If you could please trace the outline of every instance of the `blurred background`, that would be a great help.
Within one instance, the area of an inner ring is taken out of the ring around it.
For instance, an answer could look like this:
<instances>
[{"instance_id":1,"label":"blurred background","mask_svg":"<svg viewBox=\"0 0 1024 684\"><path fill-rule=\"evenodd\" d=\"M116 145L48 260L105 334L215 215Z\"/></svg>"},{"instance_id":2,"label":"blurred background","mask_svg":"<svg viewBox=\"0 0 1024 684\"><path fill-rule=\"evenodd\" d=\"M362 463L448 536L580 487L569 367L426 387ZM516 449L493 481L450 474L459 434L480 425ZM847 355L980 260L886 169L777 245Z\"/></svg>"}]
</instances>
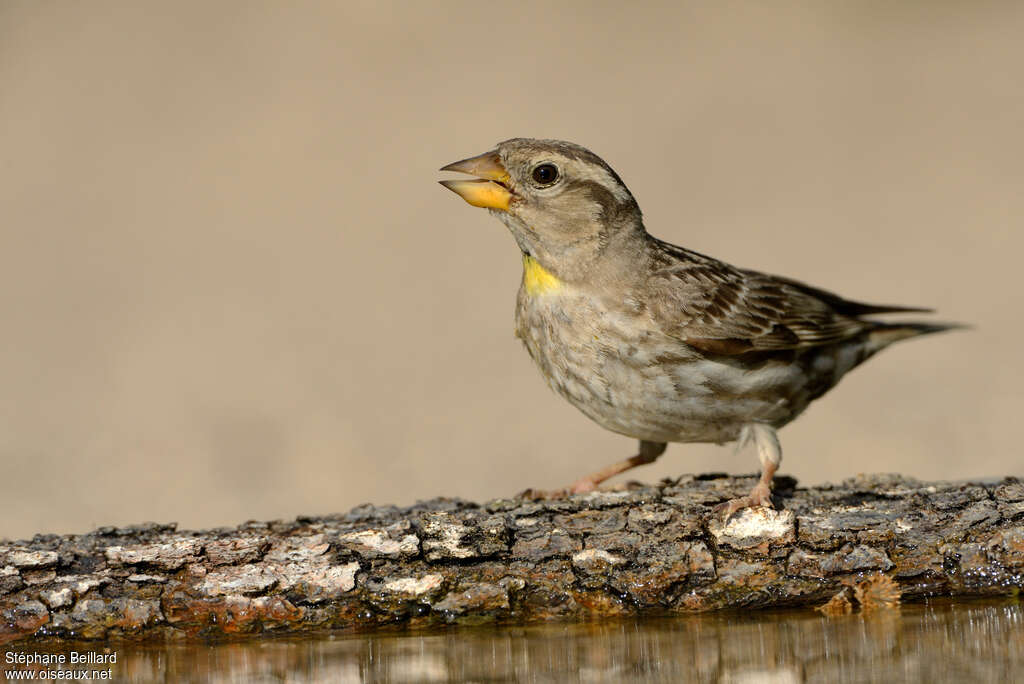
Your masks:
<instances>
[{"instance_id":1,"label":"blurred background","mask_svg":"<svg viewBox=\"0 0 1024 684\"><path fill-rule=\"evenodd\" d=\"M1022 474L1017 421L1022 413L1022 290L1018 281L1024 207L1024 4L1016 2L649 3L47 2L4 0L0 13L0 539L154 520L202 528L258 519L343 511L363 502L404 504L441 494L480 499L557 486L634 452L634 441L606 432L549 391L511 330L521 260L504 226L437 185L438 167L516 136L563 138L589 146L619 172L639 200L652 234L739 265L782 274L870 302L935 306L940 320L969 321L976 329L898 345L870 361L782 433L784 471L808 485L878 470L942 479ZM709 445L674 445L656 464L634 472L638 480L705 471L754 472L756 456Z\"/></svg>"}]
</instances>

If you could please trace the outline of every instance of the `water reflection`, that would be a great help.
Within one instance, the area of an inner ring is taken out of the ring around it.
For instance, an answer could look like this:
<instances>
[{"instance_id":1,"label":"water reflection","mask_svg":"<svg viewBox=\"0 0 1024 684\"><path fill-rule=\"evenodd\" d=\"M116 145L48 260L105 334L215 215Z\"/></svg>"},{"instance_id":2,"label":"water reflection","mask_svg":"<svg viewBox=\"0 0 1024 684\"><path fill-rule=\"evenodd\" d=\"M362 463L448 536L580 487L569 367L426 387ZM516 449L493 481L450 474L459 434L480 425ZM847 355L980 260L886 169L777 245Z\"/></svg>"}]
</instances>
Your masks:
<instances>
[{"instance_id":1,"label":"water reflection","mask_svg":"<svg viewBox=\"0 0 1024 684\"><path fill-rule=\"evenodd\" d=\"M356 635L199 646L119 647L114 680L133 682L439 682L451 681L604 682L654 681L681 682L779 682L1024 681L1024 610L1018 601L960 603L944 602L905 606L897 611L826 618L810 610L699 615L647 620L493 628L458 628L437 633Z\"/></svg>"}]
</instances>

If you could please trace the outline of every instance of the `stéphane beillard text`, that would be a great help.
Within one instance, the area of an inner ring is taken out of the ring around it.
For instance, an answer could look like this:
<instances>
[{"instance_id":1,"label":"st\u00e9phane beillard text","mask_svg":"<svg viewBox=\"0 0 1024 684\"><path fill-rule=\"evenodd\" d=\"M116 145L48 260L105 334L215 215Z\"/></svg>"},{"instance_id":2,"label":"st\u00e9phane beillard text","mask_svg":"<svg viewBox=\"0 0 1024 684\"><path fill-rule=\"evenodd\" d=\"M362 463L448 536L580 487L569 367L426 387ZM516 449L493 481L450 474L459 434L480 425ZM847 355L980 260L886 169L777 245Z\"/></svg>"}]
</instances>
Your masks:
<instances>
[{"instance_id":1,"label":"st\u00e9phane beillard text","mask_svg":"<svg viewBox=\"0 0 1024 684\"><path fill-rule=\"evenodd\" d=\"M79 664L116 664L117 652L101 653L90 651L82 652L72 651L68 653L39 653L9 652L5 654L5 664L14 664L25 665L29 664L50 665Z\"/></svg>"}]
</instances>

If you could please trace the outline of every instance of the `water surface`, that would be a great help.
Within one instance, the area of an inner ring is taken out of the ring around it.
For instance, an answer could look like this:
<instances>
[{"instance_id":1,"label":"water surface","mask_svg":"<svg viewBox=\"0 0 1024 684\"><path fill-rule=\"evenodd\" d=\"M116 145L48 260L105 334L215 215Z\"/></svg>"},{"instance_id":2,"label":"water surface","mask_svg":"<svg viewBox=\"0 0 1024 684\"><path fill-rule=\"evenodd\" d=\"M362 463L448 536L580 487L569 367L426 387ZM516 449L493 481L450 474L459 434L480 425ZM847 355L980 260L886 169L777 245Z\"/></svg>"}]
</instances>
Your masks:
<instances>
[{"instance_id":1,"label":"water surface","mask_svg":"<svg viewBox=\"0 0 1024 684\"><path fill-rule=\"evenodd\" d=\"M1024 681L1024 608L1017 599L977 602L934 601L887 611L828 618L810 609L703 614L666 618L510 627L459 627L429 632L400 632L192 645L121 645L109 649L117 654L117 663L110 667L114 681L135 682L444 682L448 681L607 682L655 681L676 682L1001 682ZM11 645L13 652L44 652L39 648ZM97 650L95 645L78 645L78 652Z\"/></svg>"}]
</instances>

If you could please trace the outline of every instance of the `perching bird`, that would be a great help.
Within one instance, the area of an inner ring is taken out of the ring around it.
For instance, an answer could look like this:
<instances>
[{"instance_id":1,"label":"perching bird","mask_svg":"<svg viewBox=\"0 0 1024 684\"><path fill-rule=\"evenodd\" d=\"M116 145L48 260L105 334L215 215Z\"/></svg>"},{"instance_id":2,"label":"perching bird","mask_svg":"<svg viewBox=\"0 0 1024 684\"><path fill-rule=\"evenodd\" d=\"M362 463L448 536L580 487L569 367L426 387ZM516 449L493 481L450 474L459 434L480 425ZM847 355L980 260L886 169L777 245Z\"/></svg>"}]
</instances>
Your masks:
<instances>
[{"instance_id":1,"label":"perching bird","mask_svg":"<svg viewBox=\"0 0 1024 684\"><path fill-rule=\"evenodd\" d=\"M509 228L522 254L524 270L516 308L516 333L551 387L600 426L640 441L637 455L588 475L563 492L587 492L612 476L657 459L671 442L754 442L761 464L761 478L749 495L723 504L726 516L746 506L771 506L771 483L782 457L776 430L796 418L813 401L834 386L844 374L893 342L958 326L942 324L880 322L863 316L928 309L858 303L790 279L742 269L657 239L646 231L637 202L615 171L589 150L569 142L518 138L500 143L495 150L442 167L478 178L439 181L474 206L487 208Z\"/></svg>"}]
</instances>

